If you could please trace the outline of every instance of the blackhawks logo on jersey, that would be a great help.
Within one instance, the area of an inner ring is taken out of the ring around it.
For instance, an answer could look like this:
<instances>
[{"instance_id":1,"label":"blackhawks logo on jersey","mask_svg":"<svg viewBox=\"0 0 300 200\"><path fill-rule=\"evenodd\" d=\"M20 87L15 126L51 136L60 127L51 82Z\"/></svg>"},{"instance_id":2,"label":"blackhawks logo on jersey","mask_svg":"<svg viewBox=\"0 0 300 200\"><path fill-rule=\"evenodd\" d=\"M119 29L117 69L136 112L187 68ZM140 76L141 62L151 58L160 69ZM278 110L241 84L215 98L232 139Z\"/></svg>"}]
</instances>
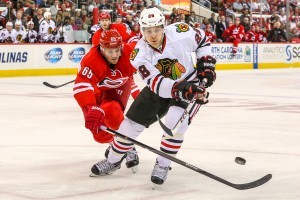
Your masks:
<instances>
[{"instance_id":1,"label":"blackhawks logo on jersey","mask_svg":"<svg viewBox=\"0 0 300 200\"><path fill-rule=\"evenodd\" d=\"M182 23L175 25L177 27L176 31L180 33L183 32L187 32L189 30L189 26L185 23Z\"/></svg>"},{"instance_id":2,"label":"blackhawks logo on jersey","mask_svg":"<svg viewBox=\"0 0 300 200\"><path fill-rule=\"evenodd\" d=\"M20 34L19 33L16 37L16 39L17 41L21 41L23 36Z\"/></svg>"},{"instance_id":3,"label":"blackhawks logo on jersey","mask_svg":"<svg viewBox=\"0 0 300 200\"><path fill-rule=\"evenodd\" d=\"M137 55L139 51L138 47L137 49L134 49L131 54L130 56L130 60L134 61L134 60Z\"/></svg>"},{"instance_id":4,"label":"blackhawks logo on jersey","mask_svg":"<svg viewBox=\"0 0 300 200\"><path fill-rule=\"evenodd\" d=\"M181 77L182 73L185 73L186 71L183 65L180 64L177 59L172 59L167 58L163 59L159 59L157 64L155 65L156 67L161 73L164 77L170 78L174 80L176 80Z\"/></svg>"},{"instance_id":5,"label":"blackhawks logo on jersey","mask_svg":"<svg viewBox=\"0 0 300 200\"><path fill-rule=\"evenodd\" d=\"M53 31L52 27L49 27L48 30L48 34L52 34L53 32Z\"/></svg>"}]
</instances>

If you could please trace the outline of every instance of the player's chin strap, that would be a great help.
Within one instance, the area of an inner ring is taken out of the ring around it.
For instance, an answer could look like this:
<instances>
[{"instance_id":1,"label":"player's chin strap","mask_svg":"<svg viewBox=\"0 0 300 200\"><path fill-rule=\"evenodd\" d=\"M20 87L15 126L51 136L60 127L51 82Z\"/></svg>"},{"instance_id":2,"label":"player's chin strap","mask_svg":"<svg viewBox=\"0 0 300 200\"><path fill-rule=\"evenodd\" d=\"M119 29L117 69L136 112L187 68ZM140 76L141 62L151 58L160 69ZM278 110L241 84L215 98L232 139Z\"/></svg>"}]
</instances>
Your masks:
<instances>
[{"instance_id":1,"label":"player's chin strap","mask_svg":"<svg viewBox=\"0 0 300 200\"><path fill-rule=\"evenodd\" d=\"M192 120L199 110L202 104L197 103L197 101L192 102L194 103L189 104L188 108L184 110L183 114L182 115L179 119L174 128L172 129L174 130L185 120L187 116L189 117L188 120L188 126L192 121ZM161 127L168 135L173 136L173 134L172 130L167 127L160 119L158 115L156 115L158 121ZM205 86L205 85L207 81L206 79L203 79L202 83L201 81L200 84L201 86Z\"/></svg>"}]
</instances>

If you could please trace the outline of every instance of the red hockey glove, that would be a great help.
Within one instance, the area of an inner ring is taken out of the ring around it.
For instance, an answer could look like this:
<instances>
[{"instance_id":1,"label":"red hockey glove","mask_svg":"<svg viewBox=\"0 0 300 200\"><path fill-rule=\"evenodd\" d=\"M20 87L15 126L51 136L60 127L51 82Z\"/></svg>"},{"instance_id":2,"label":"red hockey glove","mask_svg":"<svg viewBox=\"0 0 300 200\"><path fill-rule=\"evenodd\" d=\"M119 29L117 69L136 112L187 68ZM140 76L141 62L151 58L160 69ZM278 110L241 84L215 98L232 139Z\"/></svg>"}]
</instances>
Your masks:
<instances>
[{"instance_id":1,"label":"red hockey glove","mask_svg":"<svg viewBox=\"0 0 300 200\"><path fill-rule=\"evenodd\" d=\"M175 83L172 88L172 97L178 100L181 100L187 102L191 102L195 100L200 103L203 101L202 105L208 102L205 98L208 97L207 93L205 88L201 86L196 86L195 84L187 82L186 80L181 80L183 81L177 82Z\"/></svg>"},{"instance_id":2,"label":"red hockey glove","mask_svg":"<svg viewBox=\"0 0 300 200\"><path fill-rule=\"evenodd\" d=\"M105 114L103 110L100 107L92 105L87 105L87 106L83 108L83 111L85 119L85 127L90 130L93 134L97 134L100 130L99 130L101 125L104 123Z\"/></svg>"},{"instance_id":3,"label":"red hockey glove","mask_svg":"<svg viewBox=\"0 0 300 200\"><path fill-rule=\"evenodd\" d=\"M203 79L206 79L207 83L206 81L205 87L210 87L216 79L215 67L216 61L213 57L209 56L203 56L203 57L197 60L197 65L196 63L197 69L197 76L202 83Z\"/></svg>"}]
</instances>

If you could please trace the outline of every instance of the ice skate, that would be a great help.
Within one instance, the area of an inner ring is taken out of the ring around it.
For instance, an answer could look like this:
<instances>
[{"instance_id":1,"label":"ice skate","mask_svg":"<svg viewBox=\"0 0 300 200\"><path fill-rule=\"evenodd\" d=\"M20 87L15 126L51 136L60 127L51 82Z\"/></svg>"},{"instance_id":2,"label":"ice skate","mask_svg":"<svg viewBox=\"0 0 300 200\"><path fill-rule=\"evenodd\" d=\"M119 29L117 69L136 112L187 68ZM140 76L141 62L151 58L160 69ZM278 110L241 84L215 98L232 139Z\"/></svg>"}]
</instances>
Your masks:
<instances>
[{"instance_id":1,"label":"ice skate","mask_svg":"<svg viewBox=\"0 0 300 200\"><path fill-rule=\"evenodd\" d=\"M111 163L106 159L103 160L93 165L93 167L91 169L92 174L90 174L90 177L94 177L108 175L112 174L112 173L121 168L121 164L123 159L120 161L116 163Z\"/></svg>"},{"instance_id":2,"label":"ice skate","mask_svg":"<svg viewBox=\"0 0 300 200\"><path fill-rule=\"evenodd\" d=\"M162 185L165 181L167 179L167 175L169 171L170 169L171 171L171 167L166 167L160 166L158 162L156 160L155 166L154 164L154 168L151 175L151 180L154 184L158 185Z\"/></svg>"},{"instance_id":3,"label":"ice skate","mask_svg":"<svg viewBox=\"0 0 300 200\"><path fill-rule=\"evenodd\" d=\"M129 151L127 152L126 161L126 167L131 169L134 172L132 173L136 173L138 170L139 158L136 150L135 147L133 148Z\"/></svg>"},{"instance_id":4,"label":"ice skate","mask_svg":"<svg viewBox=\"0 0 300 200\"><path fill-rule=\"evenodd\" d=\"M136 150L135 147L133 148L127 152L126 157L126 167L131 169L134 172L132 173L136 173L138 170L139 158ZM105 153L105 157L108 158L108 155L111 148L111 146L110 146L106 149Z\"/></svg>"}]
</instances>

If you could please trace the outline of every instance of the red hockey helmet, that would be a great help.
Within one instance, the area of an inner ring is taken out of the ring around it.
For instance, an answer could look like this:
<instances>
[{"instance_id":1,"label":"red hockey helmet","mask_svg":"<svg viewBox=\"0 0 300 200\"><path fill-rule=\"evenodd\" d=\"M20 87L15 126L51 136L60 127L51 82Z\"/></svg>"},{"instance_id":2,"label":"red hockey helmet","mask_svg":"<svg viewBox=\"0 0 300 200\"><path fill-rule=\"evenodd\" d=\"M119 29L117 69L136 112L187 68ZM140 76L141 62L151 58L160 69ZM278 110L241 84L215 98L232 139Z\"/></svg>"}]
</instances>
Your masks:
<instances>
[{"instance_id":1,"label":"red hockey helmet","mask_svg":"<svg viewBox=\"0 0 300 200\"><path fill-rule=\"evenodd\" d=\"M100 41L99 43L102 48L114 48L118 47L122 45L122 38L118 32L118 31L114 29L109 29L111 30L104 30L101 34Z\"/></svg>"},{"instance_id":2,"label":"red hockey helmet","mask_svg":"<svg viewBox=\"0 0 300 200\"><path fill-rule=\"evenodd\" d=\"M103 12L99 13L99 20L102 19L110 19L111 17L109 13L107 12Z\"/></svg>"}]
</instances>

